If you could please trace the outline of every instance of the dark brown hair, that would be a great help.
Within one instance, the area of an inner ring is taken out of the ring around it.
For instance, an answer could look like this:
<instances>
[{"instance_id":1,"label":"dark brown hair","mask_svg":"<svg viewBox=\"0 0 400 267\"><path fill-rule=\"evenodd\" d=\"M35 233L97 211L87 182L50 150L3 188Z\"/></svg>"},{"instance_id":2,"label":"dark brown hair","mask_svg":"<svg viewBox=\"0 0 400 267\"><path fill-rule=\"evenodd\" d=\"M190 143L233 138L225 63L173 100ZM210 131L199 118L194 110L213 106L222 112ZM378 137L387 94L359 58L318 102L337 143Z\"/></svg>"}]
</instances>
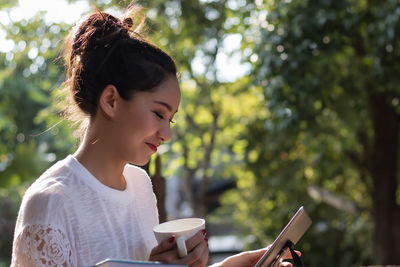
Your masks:
<instances>
[{"instance_id":1,"label":"dark brown hair","mask_svg":"<svg viewBox=\"0 0 400 267\"><path fill-rule=\"evenodd\" d=\"M71 31L66 43L67 78L65 84L69 88L74 102L85 115L95 116L97 109L100 94L107 85L114 85L122 98L128 100L138 91L151 91L171 75L177 76L177 70L173 59L166 53L143 38L134 26L134 19L138 19L138 6L130 6L127 11L125 19L120 19L101 11L96 11L80 24L76 31ZM140 27L145 19L140 19Z\"/></svg>"}]
</instances>

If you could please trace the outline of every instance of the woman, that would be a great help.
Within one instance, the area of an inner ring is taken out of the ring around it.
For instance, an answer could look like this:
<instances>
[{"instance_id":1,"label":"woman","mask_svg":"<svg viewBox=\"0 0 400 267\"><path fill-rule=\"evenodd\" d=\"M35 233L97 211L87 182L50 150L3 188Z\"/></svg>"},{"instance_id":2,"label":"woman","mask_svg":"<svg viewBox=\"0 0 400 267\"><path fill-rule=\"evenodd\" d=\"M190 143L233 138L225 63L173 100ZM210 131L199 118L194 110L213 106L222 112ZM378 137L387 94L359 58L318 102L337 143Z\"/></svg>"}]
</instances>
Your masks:
<instances>
[{"instance_id":1,"label":"woman","mask_svg":"<svg viewBox=\"0 0 400 267\"><path fill-rule=\"evenodd\" d=\"M131 7L123 20L99 11L94 13L81 23L76 31L71 31L67 44L67 63L68 67L66 84L70 91L74 106L89 120L84 136L77 151L54 165L32 184L25 194L20 209L14 235L12 266L89 266L108 258L156 261L185 264L189 266L205 266L208 260L208 247L205 232L199 232L187 241L188 257L178 258L174 236L158 245L151 229L159 223L155 199L149 177L142 169L129 164L142 165L146 164L159 145L171 138L170 124L179 106L180 94L175 63L165 52L143 39L132 27L135 7ZM264 250L235 255L223 261L219 266L253 266Z\"/></svg>"}]
</instances>

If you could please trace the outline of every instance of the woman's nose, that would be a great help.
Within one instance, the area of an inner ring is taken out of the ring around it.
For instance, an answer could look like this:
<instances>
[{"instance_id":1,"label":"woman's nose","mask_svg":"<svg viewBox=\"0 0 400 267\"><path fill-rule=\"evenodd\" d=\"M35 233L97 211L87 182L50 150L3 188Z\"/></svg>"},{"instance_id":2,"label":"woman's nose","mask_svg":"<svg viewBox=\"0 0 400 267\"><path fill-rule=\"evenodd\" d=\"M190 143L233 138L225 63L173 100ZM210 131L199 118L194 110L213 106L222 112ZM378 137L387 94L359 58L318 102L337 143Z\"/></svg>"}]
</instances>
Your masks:
<instances>
[{"instance_id":1,"label":"woman's nose","mask_svg":"<svg viewBox=\"0 0 400 267\"><path fill-rule=\"evenodd\" d=\"M161 138L162 142L166 142L170 140L172 136L172 134L169 122L168 122L164 124L163 125L159 131L159 137Z\"/></svg>"}]
</instances>

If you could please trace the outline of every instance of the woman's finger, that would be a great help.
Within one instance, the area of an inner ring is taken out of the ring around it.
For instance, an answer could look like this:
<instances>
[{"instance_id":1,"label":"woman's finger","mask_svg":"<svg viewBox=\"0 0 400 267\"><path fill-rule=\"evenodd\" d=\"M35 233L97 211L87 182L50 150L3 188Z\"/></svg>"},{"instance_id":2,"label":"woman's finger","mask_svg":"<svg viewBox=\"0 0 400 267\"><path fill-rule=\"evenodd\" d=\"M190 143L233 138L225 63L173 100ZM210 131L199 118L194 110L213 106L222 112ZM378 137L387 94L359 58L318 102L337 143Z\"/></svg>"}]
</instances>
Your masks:
<instances>
[{"instance_id":1,"label":"woman's finger","mask_svg":"<svg viewBox=\"0 0 400 267\"><path fill-rule=\"evenodd\" d=\"M293 265L289 262L281 262L279 265L279 267L293 267Z\"/></svg>"},{"instance_id":2,"label":"woman's finger","mask_svg":"<svg viewBox=\"0 0 400 267\"><path fill-rule=\"evenodd\" d=\"M195 248L192 249L186 257L182 259L183 263L191 267L204 266L207 264L209 255L209 250L207 244L205 240L202 241L202 242L198 244Z\"/></svg>"},{"instance_id":3,"label":"woman's finger","mask_svg":"<svg viewBox=\"0 0 400 267\"><path fill-rule=\"evenodd\" d=\"M283 258L286 259L291 259L293 258L291 252L290 254L290 250L289 249L285 249L285 254ZM301 252L296 250L295 249L296 254L300 257L301 256Z\"/></svg>"},{"instance_id":4,"label":"woman's finger","mask_svg":"<svg viewBox=\"0 0 400 267\"><path fill-rule=\"evenodd\" d=\"M167 251L173 248L176 242L176 236L174 235L172 235L169 239L163 240L160 244L153 248L150 254L150 256L160 254L163 252Z\"/></svg>"},{"instance_id":5,"label":"woman's finger","mask_svg":"<svg viewBox=\"0 0 400 267\"><path fill-rule=\"evenodd\" d=\"M178 263L179 259L177 250L175 249L168 251L163 253L150 256L149 261L154 261L166 263Z\"/></svg>"},{"instance_id":6,"label":"woman's finger","mask_svg":"<svg viewBox=\"0 0 400 267\"><path fill-rule=\"evenodd\" d=\"M196 247L202 242L206 241L207 242L206 234L206 230L203 229L203 230L198 231L196 234L187 240L186 239L186 243L187 251L189 252L195 248Z\"/></svg>"}]
</instances>

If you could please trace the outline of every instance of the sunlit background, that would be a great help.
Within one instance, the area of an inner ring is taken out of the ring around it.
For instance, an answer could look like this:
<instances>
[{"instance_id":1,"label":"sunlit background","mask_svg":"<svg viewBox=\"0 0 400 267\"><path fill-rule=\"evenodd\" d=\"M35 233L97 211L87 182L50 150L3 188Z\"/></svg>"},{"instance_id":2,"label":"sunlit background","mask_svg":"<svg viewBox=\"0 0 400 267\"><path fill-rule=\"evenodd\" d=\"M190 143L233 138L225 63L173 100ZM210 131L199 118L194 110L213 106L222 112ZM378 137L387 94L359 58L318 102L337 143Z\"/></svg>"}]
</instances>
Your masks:
<instances>
[{"instance_id":1,"label":"sunlit background","mask_svg":"<svg viewBox=\"0 0 400 267\"><path fill-rule=\"evenodd\" d=\"M166 188L165 192L157 193L161 221L184 217L196 216L206 218L210 247L210 263L241 251L263 247L271 243L298 208L303 205L313 219L313 224L295 248L302 251L305 266L356 266L400 264L400 194L398 169L400 101L400 2L396 0L380 1L345 0L150 0L138 0L146 9L148 24L146 36L174 57L179 68L182 102L173 127L173 140L162 147L146 168L153 181L154 189ZM9 266L14 226L20 202L25 190L44 170L76 149L81 134L77 125L59 116L65 107L65 93L61 91L65 68L60 57L64 38L73 25L97 7L118 16L129 2L113 0L48 0L2 0L0 4L0 266ZM161 178L154 174L160 169Z\"/></svg>"},{"instance_id":2,"label":"sunlit background","mask_svg":"<svg viewBox=\"0 0 400 267\"><path fill-rule=\"evenodd\" d=\"M48 24L65 22L63 23L74 24L78 22L82 16L93 10L92 5L87 1L80 0L70 3L63 0L19 0L17 6L12 8L11 12L4 11L0 11L0 23L3 25L8 25L13 22L27 20L33 17L41 12L41 18ZM227 81L232 81L248 72L250 68L249 64L242 63L240 53L236 52L240 49L241 38L241 34L231 34L225 37L219 54L216 61L216 65L218 69L218 76L220 80ZM16 44L11 40L7 40L7 33L4 31L0 31L0 51L4 53L11 52ZM203 55L200 50L197 56L192 62L194 70L199 73L205 73L204 66L202 62ZM122 11L114 8L110 8L106 10L114 15L118 15ZM30 54L35 55L34 47ZM211 39L209 45L215 45ZM101 1L106 4L112 1Z\"/></svg>"}]
</instances>

